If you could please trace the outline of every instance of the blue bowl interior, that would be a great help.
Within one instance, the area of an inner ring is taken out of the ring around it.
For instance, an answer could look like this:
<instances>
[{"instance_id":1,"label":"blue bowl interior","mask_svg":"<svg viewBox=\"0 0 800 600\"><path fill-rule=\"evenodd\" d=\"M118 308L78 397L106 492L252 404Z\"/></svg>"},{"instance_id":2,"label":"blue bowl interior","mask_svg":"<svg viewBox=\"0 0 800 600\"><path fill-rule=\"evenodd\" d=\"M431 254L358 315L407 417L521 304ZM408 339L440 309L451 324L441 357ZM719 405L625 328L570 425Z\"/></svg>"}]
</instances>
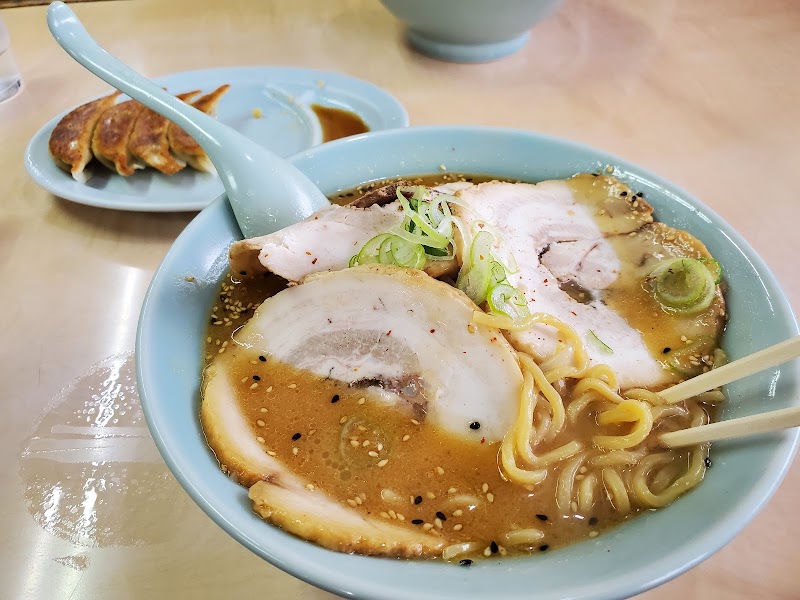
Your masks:
<instances>
[{"instance_id":1,"label":"blue bowl interior","mask_svg":"<svg viewBox=\"0 0 800 600\"><path fill-rule=\"evenodd\" d=\"M210 309L227 268L227 248L241 234L226 200L223 196L196 217L176 241L154 277L142 309L136 348L139 388L148 424L162 455L180 483L207 514L237 540L279 568L334 593L361 598L483 598L501 595L506 598L536 597L542 599L626 597L662 583L703 560L724 545L747 524L773 493L793 458L799 433L791 431L745 440L715 443L712 449L713 466L702 485L663 510L647 513L597 538L564 549L530 557L480 561L468 569L432 561L400 561L334 553L308 543L263 522L251 511L246 490L227 479L207 446L199 422L201 348ZM611 164L615 175L645 195L661 221L687 230L701 239L720 262L730 286L727 296L730 318L723 344L732 360L797 334L797 324L773 276L752 249L718 216L682 190L622 160L587 147L526 132L466 127L433 127L372 133L327 144L291 158L328 196L375 179L440 172L440 164L450 171L535 181L568 177L578 172L597 171ZM798 403L798 369L791 365L769 370L729 386L724 419Z\"/></svg>"}]
</instances>

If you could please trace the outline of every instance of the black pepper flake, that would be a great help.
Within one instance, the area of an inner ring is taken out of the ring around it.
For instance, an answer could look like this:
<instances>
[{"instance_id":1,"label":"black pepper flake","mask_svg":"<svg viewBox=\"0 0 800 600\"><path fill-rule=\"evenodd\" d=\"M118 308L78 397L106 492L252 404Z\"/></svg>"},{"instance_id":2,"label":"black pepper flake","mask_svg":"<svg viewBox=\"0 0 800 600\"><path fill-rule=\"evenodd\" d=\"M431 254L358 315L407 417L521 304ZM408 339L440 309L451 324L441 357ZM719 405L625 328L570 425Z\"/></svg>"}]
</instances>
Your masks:
<instances>
[{"instance_id":1,"label":"black pepper flake","mask_svg":"<svg viewBox=\"0 0 800 600\"><path fill-rule=\"evenodd\" d=\"M634 196L641 198L644 196L643 192L639 192Z\"/></svg>"},{"instance_id":2,"label":"black pepper flake","mask_svg":"<svg viewBox=\"0 0 800 600\"><path fill-rule=\"evenodd\" d=\"M496 542L494 541L493 540L490 544L490 549L493 554L498 552L499 550L499 548Z\"/></svg>"},{"instance_id":3,"label":"black pepper flake","mask_svg":"<svg viewBox=\"0 0 800 600\"><path fill-rule=\"evenodd\" d=\"M253 380L258 381L262 380L261 379L259 375L253 375Z\"/></svg>"},{"instance_id":4,"label":"black pepper flake","mask_svg":"<svg viewBox=\"0 0 800 600\"><path fill-rule=\"evenodd\" d=\"M543 514L537 514L536 516L539 520L543 521L547 521L548 520L548 516Z\"/></svg>"},{"instance_id":5,"label":"black pepper flake","mask_svg":"<svg viewBox=\"0 0 800 600\"><path fill-rule=\"evenodd\" d=\"M247 275L247 271L240 271L239 274L243 276L246 276Z\"/></svg>"},{"instance_id":6,"label":"black pepper flake","mask_svg":"<svg viewBox=\"0 0 800 600\"><path fill-rule=\"evenodd\" d=\"M665 347L662 351L663 354L666 354L670 352L671 350L671 348L669 347Z\"/></svg>"},{"instance_id":7,"label":"black pepper flake","mask_svg":"<svg viewBox=\"0 0 800 600\"><path fill-rule=\"evenodd\" d=\"M478 421L474 421L469 424L470 429L475 430L481 429L480 428L481 426L479 422Z\"/></svg>"},{"instance_id":8,"label":"black pepper flake","mask_svg":"<svg viewBox=\"0 0 800 600\"><path fill-rule=\"evenodd\" d=\"M291 439L294 441L295 441L301 438L301 433L298 432L293 435Z\"/></svg>"},{"instance_id":9,"label":"black pepper flake","mask_svg":"<svg viewBox=\"0 0 800 600\"><path fill-rule=\"evenodd\" d=\"M446 521L447 519L446 515L442 512L441 511L437 511L435 516L443 521Z\"/></svg>"},{"instance_id":10,"label":"black pepper flake","mask_svg":"<svg viewBox=\"0 0 800 600\"><path fill-rule=\"evenodd\" d=\"M469 566L473 564L473 561L470 559L463 559L459 561L459 565L464 566Z\"/></svg>"},{"instance_id":11,"label":"black pepper flake","mask_svg":"<svg viewBox=\"0 0 800 600\"><path fill-rule=\"evenodd\" d=\"M340 400L340 396L337 394L336 394L332 397L331 402L331 403L335 403L339 401Z\"/></svg>"},{"instance_id":12,"label":"black pepper flake","mask_svg":"<svg viewBox=\"0 0 800 600\"><path fill-rule=\"evenodd\" d=\"M542 544L539 548L540 551L543 552L547 551L549 549L549 545L545 544L543 546Z\"/></svg>"},{"instance_id":13,"label":"black pepper flake","mask_svg":"<svg viewBox=\"0 0 800 600\"><path fill-rule=\"evenodd\" d=\"M704 460L705 467L707 468L711 468L712 466L712 462L710 458L708 457L707 456Z\"/></svg>"},{"instance_id":14,"label":"black pepper flake","mask_svg":"<svg viewBox=\"0 0 800 600\"><path fill-rule=\"evenodd\" d=\"M417 505L421 503L422 503L423 499L422 496L419 495L414 498L414 504Z\"/></svg>"},{"instance_id":15,"label":"black pepper flake","mask_svg":"<svg viewBox=\"0 0 800 600\"><path fill-rule=\"evenodd\" d=\"M596 525L598 522L598 518L596 517L591 517L588 522L589 525L592 526Z\"/></svg>"},{"instance_id":16,"label":"black pepper flake","mask_svg":"<svg viewBox=\"0 0 800 600\"><path fill-rule=\"evenodd\" d=\"M261 362L266 362L266 357L262 355L261 356L260 354L259 359Z\"/></svg>"},{"instance_id":17,"label":"black pepper flake","mask_svg":"<svg viewBox=\"0 0 800 600\"><path fill-rule=\"evenodd\" d=\"M410 522L413 524L418 525L423 524L423 519L414 519Z\"/></svg>"}]
</instances>

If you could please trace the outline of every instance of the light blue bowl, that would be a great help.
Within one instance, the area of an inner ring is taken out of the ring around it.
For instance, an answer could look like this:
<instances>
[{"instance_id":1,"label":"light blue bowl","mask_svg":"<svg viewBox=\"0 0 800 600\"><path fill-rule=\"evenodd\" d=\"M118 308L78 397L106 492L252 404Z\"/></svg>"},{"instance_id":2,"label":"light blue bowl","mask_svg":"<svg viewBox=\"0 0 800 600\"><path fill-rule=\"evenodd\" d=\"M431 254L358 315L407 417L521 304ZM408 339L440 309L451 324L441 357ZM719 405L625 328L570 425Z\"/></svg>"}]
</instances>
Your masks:
<instances>
[{"instance_id":1,"label":"light blue bowl","mask_svg":"<svg viewBox=\"0 0 800 600\"><path fill-rule=\"evenodd\" d=\"M245 489L230 481L219 468L204 439L199 420L201 352L209 312L227 267L227 248L240 234L224 196L199 214L176 241L154 277L142 309L136 345L138 383L145 414L153 436L169 468L200 507L229 534L274 565L310 583L336 593L357 598L461 599L476 598L599 599L624 598L664 582L702 561L733 538L765 504L783 478L798 445L797 430L745 440L715 443L712 452L713 465L702 485L663 510L647 513L597 538L564 549L523 558L479 561L469 569L433 561L403 561L339 554L310 544L260 520L251 510ZM437 173L442 163L451 171L537 181L613 166L618 177L646 196L660 220L687 230L701 238L722 265L731 289L726 296L731 317L723 344L733 360L797 334L797 324L772 274L745 241L721 218L685 192L634 165L591 148L527 132L469 127L435 127L388 131L354 137L315 148L291 159L329 195L367 181L402 175ZM770 370L730 386L723 417L728 418L798 404L798 370L794 365Z\"/></svg>"},{"instance_id":2,"label":"light blue bowl","mask_svg":"<svg viewBox=\"0 0 800 600\"><path fill-rule=\"evenodd\" d=\"M493 61L514 53L524 46L529 38L529 29L549 15L561 0L381 0L382 5L407 26L406 36L410 45L420 52L431 57L454 62L469 63Z\"/></svg>"}]
</instances>

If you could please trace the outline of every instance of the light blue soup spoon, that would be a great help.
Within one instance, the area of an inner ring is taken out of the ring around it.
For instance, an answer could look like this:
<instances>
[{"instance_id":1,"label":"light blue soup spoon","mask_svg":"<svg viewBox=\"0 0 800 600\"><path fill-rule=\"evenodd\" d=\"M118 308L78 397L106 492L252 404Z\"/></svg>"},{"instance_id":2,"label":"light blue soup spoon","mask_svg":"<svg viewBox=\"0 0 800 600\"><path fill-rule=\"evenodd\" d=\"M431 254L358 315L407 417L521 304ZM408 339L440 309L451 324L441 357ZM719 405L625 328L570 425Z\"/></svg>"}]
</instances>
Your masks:
<instances>
[{"instance_id":1,"label":"light blue soup spoon","mask_svg":"<svg viewBox=\"0 0 800 600\"><path fill-rule=\"evenodd\" d=\"M308 178L289 162L200 111L182 102L105 51L88 33L71 9L61 1L50 4L47 15L48 26L55 39L76 61L103 80L183 128L205 150L221 178L238 224L244 237L253 237L271 232L301 220L316 210L329 204L328 200Z\"/></svg>"}]
</instances>

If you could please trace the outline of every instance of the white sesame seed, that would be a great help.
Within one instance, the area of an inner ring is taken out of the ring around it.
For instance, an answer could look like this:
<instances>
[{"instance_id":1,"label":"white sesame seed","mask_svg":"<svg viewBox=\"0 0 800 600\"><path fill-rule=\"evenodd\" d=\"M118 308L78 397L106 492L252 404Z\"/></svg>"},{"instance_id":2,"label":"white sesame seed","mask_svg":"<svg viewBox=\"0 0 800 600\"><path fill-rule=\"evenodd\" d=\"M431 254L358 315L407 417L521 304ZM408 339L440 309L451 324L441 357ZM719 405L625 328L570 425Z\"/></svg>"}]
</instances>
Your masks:
<instances>
[{"instance_id":1,"label":"white sesame seed","mask_svg":"<svg viewBox=\"0 0 800 600\"><path fill-rule=\"evenodd\" d=\"M339 422L341 424L347 423L346 422L348 417L346 416L342 416Z\"/></svg>"},{"instance_id":2,"label":"white sesame seed","mask_svg":"<svg viewBox=\"0 0 800 600\"><path fill-rule=\"evenodd\" d=\"M359 447L360 445L358 441L359 440L350 440L350 443L352 447Z\"/></svg>"},{"instance_id":3,"label":"white sesame seed","mask_svg":"<svg viewBox=\"0 0 800 600\"><path fill-rule=\"evenodd\" d=\"M363 501L360 496L356 496L354 499L356 503L356 504L360 505L364 502Z\"/></svg>"},{"instance_id":4,"label":"white sesame seed","mask_svg":"<svg viewBox=\"0 0 800 600\"><path fill-rule=\"evenodd\" d=\"M277 453L273 451L269 450L267 452L268 455L273 456L273 457L277 455Z\"/></svg>"},{"instance_id":5,"label":"white sesame seed","mask_svg":"<svg viewBox=\"0 0 800 600\"><path fill-rule=\"evenodd\" d=\"M352 499L347 499L347 504L351 506L352 507L356 507L357 505L356 501Z\"/></svg>"},{"instance_id":6,"label":"white sesame seed","mask_svg":"<svg viewBox=\"0 0 800 600\"><path fill-rule=\"evenodd\" d=\"M305 486L307 490L313 491L315 488L314 484L310 483L309 483Z\"/></svg>"},{"instance_id":7,"label":"white sesame seed","mask_svg":"<svg viewBox=\"0 0 800 600\"><path fill-rule=\"evenodd\" d=\"M447 490L448 494L453 494L457 492L457 488L453 487L451 487Z\"/></svg>"},{"instance_id":8,"label":"white sesame seed","mask_svg":"<svg viewBox=\"0 0 800 600\"><path fill-rule=\"evenodd\" d=\"M411 419L411 423L415 425L420 425L420 423L419 421L415 419Z\"/></svg>"},{"instance_id":9,"label":"white sesame seed","mask_svg":"<svg viewBox=\"0 0 800 600\"><path fill-rule=\"evenodd\" d=\"M588 535L593 538L598 536L598 532L596 531L590 531Z\"/></svg>"},{"instance_id":10,"label":"white sesame seed","mask_svg":"<svg viewBox=\"0 0 800 600\"><path fill-rule=\"evenodd\" d=\"M314 435L316 433L316 429L311 429L308 433L307 435L310 436Z\"/></svg>"},{"instance_id":11,"label":"white sesame seed","mask_svg":"<svg viewBox=\"0 0 800 600\"><path fill-rule=\"evenodd\" d=\"M403 436L402 441L405 442L409 440L410 439L410 435L407 434Z\"/></svg>"},{"instance_id":12,"label":"white sesame seed","mask_svg":"<svg viewBox=\"0 0 800 600\"><path fill-rule=\"evenodd\" d=\"M377 458L380 455L375 451L369 451L368 454L371 457Z\"/></svg>"},{"instance_id":13,"label":"white sesame seed","mask_svg":"<svg viewBox=\"0 0 800 600\"><path fill-rule=\"evenodd\" d=\"M578 508L577 502L576 501L572 501L570 505L572 512L577 512Z\"/></svg>"},{"instance_id":14,"label":"white sesame seed","mask_svg":"<svg viewBox=\"0 0 800 600\"><path fill-rule=\"evenodd\" d=\"M264 443L265 441L265 439L264 438L259 436L259 437L256 438L259 443Z\"/></svg>"},{"instance_id":15,"label":"white sesame seed","mask_svg":"<svg viewBox=\"0 0 800 600\"><path fill-rule=\"evenodd\" d=\"M260 412L263 413L264 413L268 412L267 408L263 407L261 409L260 407Z\"/></svg>"},{"instance_id":16,"label":"white sesame seed","mask_svg":"<svg viewBox=\"0 0 800 600\"><path fill-rule=\"evenodd\" d=\"M431 530L434 526L432 523L426 523L424 524L423 524L422 528L427 531Z\"/></svg>"},{"instance_id":17,"label":"white sesame seed","mask_svg":"<svg viewBox=\"0 0 800 600\"><path fill-rule=\"evenodd\" d=\"M489 492L488 491L489 487L487 483L483 483L481 488L483 493Z\"/></svg>"},{"instance_id":18,"label":"white sesame seed","mask_svg":"<svg viewBox=\"0 0 800 600\"><path fill-rule=\"evenodd\" d=\"M259 386L258 382L254 382L254 383L250 385L250 389L253 390L259 387ZM222 351L223 350L219 351L222 352Z\"/></svg>"},{"instance_id":19,"label":"white sesame seed","mask_svg":"<svg viewBox=\"0 0 800 600\"><path fill-rule=\"evenodd\" d=\"M459 517L463 515L463 510L461 509L457 509L452 513L454 517Z\"/></svg>"},{"instance_id":20,"label":"white sesame seed","mask_svg":"<svg viewBox=\"0 0 800 600\"><path fill-rule=\"evenodd\" d=\"M491 548L487 546L483 552L483 555L487 557L491 556Z\"/></svg>"},{"instance_id":21,"label":"white sesame seed","mask_svg":"<svg viewBox=\"0 0 800 600\"><path fill-rule=\"evenodd\" d=\"M378 467L384 467L389 462L388 459L381 459L377 464Z\"/></svg>"},{"instance_id":22,"label":"white sesame seed","mask_svg":"<svg viewBox=\"0 0 800 600\"><path fill-rule=\"evenodd\" d=\"M459 523L460 524L456 524L453 526L453 530L458 531L460 531L463 527L463 525Z\"/></svg>"},{"instance_id":23,"label":"white sesame seed","mask_svg":"<svg viewBox=\"0 0 800 600\"><path fill-rule=\"evenodd\" d=\"M434 524L437 528L442 529L443 527L443 523L440 518L438 518L438 517L434 519Z\"/></svg>"},{"instance_id":24,"label":"white sesame seed","mask_svg":"<svg viewBox=\"0 0 800 600\"><path fill-rule=\"evenodd\" d=\"M377 449L378 451L382 451L383 449L383 445L382 443L378 443L377 445Z\"/></svg>"},{"instance_id":25,"label":"white sesame seed","mask_svg":"<svg viewBox=\"0 0 800 600\"><path fill-rule=\"evenodd\" d=\"M240 383L244 383L248 381L249 379L249 377L247 375L240 380Z\"/></svg>"},{"instance_id":26,"label":"white sesame seed","mask_svg":"<svg viewBox=\"0 0 800 600\"><path fill-rule=\"evenodd\" d=\"M273 386L269 386L266 391L269 393L273 391Z\"/></svg>"},{"instance_id":27,"label":"white sesame seed","mask_svg":"<svg viewBox=\"0 0 800 600\"><path fill-rule=\"evenodd\" d=\"M397 517L397 516L394 510L390 509L388 512L390 516L392 519L396 519Z\"/></svg>"},{"instance_id":28,"label":"white sesame seed","mask_svg":"<svg viewBox=\"0 0 800 600\"><path fill-rule=\"evenodd\" d=\"M299 453L299 448L295 447L293 447L292 450L293 454L296 455Z\"/></svg>"},{"instance_id":29,"label":"white sesame seed","mask_svg":"<svg viewBox=\"0 0 800 600\"><path fill-rule=\"evenodd\" d=\"M363 397L358 399L357 404L362 405L365 403L365 397L364 399Z\"/></svg>"},{"instance_id":30,"label":"white sesame seed","mask_svg":"<svg viewBox=\"0 0 800 600\"><path fill-rule=\"evenodd\" d=\"M361 445L363 446L361 447L365 447L369 446L370 442L369 440L364 440Z\"/></svg>"},{"instance_id":31,"label":"white sesame seed","mask_svg":"<svg viewBox=\"0 0 800 600\"><path fill-rule=\"evenodd\" d=\"M257 422L256 422L259 427L263 427L266 425L265 421L259 419Z\"/></svg>"},{"instance_id":32,"label":"white sesame seed","mask_svg":"<svg viewBox=\"0 0 800 600\"><path fill-rule=\"evenodd\" d=\"M440 475L444 475L445 471L444 470L441 466L437 466L436 468L436 472Z\"/></svg>"},{"instance_id":33,"label":"white sesame seed","mask_svg":"<svg viewBox=\"0 0 800 600\"><path fill-rule=\"evenodd\" d=\"M381 511L379 514L380 516L384 518L389 519L390 517L388 513L384 511Z\"/></svg>"},{"instance_id":34,"label":"white sesame seed","mask_svg":"<svg viewBox=\"0 0 800 600\"><path fill-rule=\"evenodd\" d=\"M491 493L487 493L486 496L486 498L489 503L493 503L494 499L494 495Z\"/></svg>"},{"instance_id":35,"label":"white sesame seed","mask_svg":"<svg viewBox=\"0 0 800 600\"><path fill-rule=\"evenodd\" d=\"M435 499L436 497L436 495L432 492L427 492L426 495L427 498L430 499Z\"/></svg>"},{"instance_id":36,"label":"white sesame seed","mask_svg":"<svg viewBox=\"0 0 800 600\"><path fill-rule=\"evenodd\" d=\"M289 384L288 387L289 389L293 389L297 388L297 385L293 383L291 384Z\"/></svg>"},{"instance_id":37,"label":"white sesame seed","mask_svg":"<svg viewBox=\"0 0 800 600\"><path fill-rule=\"evenodd\" d=\"M397 519L401 521L404 521L405 519L404 515L397 513Z\"/></svg>"}]
</instances>

